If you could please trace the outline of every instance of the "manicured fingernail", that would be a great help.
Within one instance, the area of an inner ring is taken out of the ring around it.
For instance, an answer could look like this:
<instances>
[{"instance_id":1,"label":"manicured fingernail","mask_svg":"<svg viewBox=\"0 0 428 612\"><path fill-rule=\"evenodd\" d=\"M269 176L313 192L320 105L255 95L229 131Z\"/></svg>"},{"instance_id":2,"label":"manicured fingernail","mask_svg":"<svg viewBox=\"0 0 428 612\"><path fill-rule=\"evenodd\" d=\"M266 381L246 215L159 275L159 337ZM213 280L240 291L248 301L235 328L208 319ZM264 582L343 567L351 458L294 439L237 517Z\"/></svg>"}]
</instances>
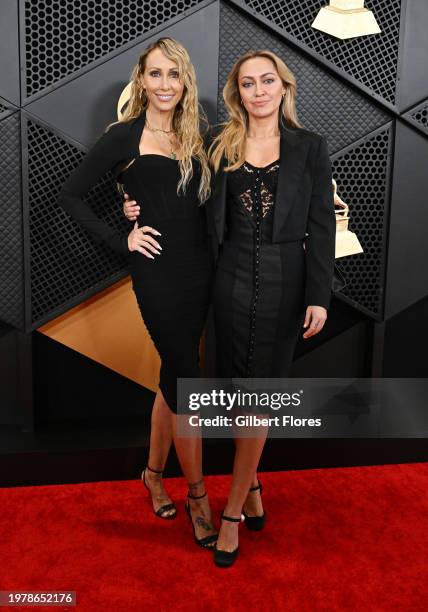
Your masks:
<instances>
[{"instance_id":1,"label":"manicured fingernail","mask_svg":"<svg viewBox=\"0 0 428 612\"><path fill-rule=\"evenodd\" d=\"M158 244L156 245L158 249L162 250L162 247Z\"/></svg>"},{"instance_id":2,"label":"manicured fingernail","mask_svg":"<svg viewBox=\"0 0 428 612\"><path fill-rule=\"evenodd\" d=\"M159 232L155 230L155 235L161 236L162 234Z\"/></svg>"},{"instance_id":3,"label":"manicured fingernail","mask_svg":"<svg viewBox=\"0 0 428 612\"><path fill-rule=\"evenodd\" d=\"M153 256L149 254L148 257L152 259L154 259L154 257Z\"/></svg>"},{"instance_id":4,"label":"manicured fingernail","mask_svg":"<svg viewBox=\"0 0 428 612\"><path fill-rule=\"evenodd\" d=\"M156 252L159 256L161 253L160 252L156 250Z\"/></svg>"}]
</instances>

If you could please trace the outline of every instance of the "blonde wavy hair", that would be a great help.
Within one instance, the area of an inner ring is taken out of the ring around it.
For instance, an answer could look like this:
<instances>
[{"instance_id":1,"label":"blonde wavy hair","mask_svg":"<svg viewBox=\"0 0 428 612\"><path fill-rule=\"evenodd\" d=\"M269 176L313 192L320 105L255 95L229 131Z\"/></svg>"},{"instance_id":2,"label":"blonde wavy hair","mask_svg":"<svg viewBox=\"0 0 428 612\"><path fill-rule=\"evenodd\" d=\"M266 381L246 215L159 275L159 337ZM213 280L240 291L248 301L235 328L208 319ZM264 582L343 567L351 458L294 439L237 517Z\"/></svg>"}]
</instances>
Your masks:
<instances>
[{"instance_id":1,"label":"blonde wavy hair","mask_svg":"<svg viewBox=\"0 0 428 612\"><path fill-rule=\"evenodd\" d=\"M203 139L200 133L200 125L201 121L208 123L204 112L198 101L198 93L195 70L187 51L178 41L168 37L162 37L144 49L131 73L131 92L129 101L119 121L107 125L106 131L116 123L127 122L140 116L147 108L149 103L141 78L145 70L148 56L154 49L160 49L165 56L177 64L180 79L184 85L182 97L175 108L172 123L172 127L176 133L180 146L181 153L179 164L181 177L177 187L177 194L181 187L184 193L193 174L192 157L199 160L201 168L201 178L198 191L200 204L209 198L210 192L210 184L211 174Z\"/></svg>"},{"instance_id":2,"label":"blonde wavy hair","mask_svg":"<svg viewBox=\"0 0 428 612\"><path fill-rule=\"evenodd\" d=\"M223 97L229 116L229 120L221 124L222 130L213 141L208 152L210 162L216 173L219 169L222 157L225 156L228 164L223 170L232 171L243 165L245 158L245 151L248 123L248 114L245 108L241 103L238 81L239 71L243 63L249 59L260 57L265 57L273 62L285 88L285 93L279 110L278 123L290 127L301 127L297 117L296 104L297 86L295 77L284 61L274 53L268 50L250 51L239 57L233 66L227 78L223 91Z\"/></svg>"}]
</instances>

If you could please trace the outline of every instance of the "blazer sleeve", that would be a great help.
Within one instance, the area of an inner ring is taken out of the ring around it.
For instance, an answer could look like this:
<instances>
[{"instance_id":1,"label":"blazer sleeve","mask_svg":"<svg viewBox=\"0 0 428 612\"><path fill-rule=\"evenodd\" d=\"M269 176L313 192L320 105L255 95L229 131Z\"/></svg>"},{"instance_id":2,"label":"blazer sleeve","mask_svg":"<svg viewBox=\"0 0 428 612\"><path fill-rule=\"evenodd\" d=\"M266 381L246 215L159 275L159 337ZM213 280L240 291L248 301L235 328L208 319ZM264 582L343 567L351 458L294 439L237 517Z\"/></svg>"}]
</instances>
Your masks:
<instances>
[{"instance_id":1,"label":"blazer sleeve","mask_svg":"<svg viewBox=\"0 0 428 612\"><path fill-rule=\"evenodd\" d=\"M113 249L118 255L129 256L127 234L121 234L96 215L88 204L83 199L91 188L110 170L129 155L129 140L122 124L114 124L108 131L103 133L88 152L80 164L72 173L62 186L57 202L64 210L86 230L97 244L105 243Z\"/></svg>"},{"instance_id":2,"label":"blazer sleeve","mask_svg":"<svg viewBox=\"0 0 428 612\"><path fill-rule=\"evenodd\" d=\"M324 306L327 310L330 305L335 259L335 249L336 227L331 164L328 151L327 140L321 136L315 160L313 183L307 225L307 231L308 235L305 241L306 259L306 271L305 308L310 305Z\"/></svg>"},{"instance_id":3,"label":"blazer sleeve","mask_svg":"<svg viewBox=\"0 0 428 612\"><path fill-rule=\"evenodd\" d=\"M211 195L205 203L205 208L206 212L208 233L211 238L212 246L215 260L217 259L218 253L218 247L217 236L215 228L214 215L213 217L214 209L213 196L215 188L216 174L215 176L214 171L211 167ZM209 125L204 134L203 133L204 147L207 152L215 137L219 131L219 126L215 125Z\"/></svg>"}]
</instances>

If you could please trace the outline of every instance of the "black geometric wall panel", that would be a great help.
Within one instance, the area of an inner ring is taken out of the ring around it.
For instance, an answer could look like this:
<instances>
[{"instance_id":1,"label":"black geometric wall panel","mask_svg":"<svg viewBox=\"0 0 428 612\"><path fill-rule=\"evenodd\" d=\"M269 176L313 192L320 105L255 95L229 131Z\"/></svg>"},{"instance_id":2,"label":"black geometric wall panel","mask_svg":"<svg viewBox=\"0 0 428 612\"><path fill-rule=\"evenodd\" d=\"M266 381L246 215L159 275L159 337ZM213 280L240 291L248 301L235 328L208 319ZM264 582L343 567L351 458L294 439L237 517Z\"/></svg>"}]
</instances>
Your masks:
<instances>
[{"instance_id":1,"label":"black geometric wall panel","mask_svg":"<svg viewBox=\"0 0 428 612\"><path fill-rule=\"evenodd\" d=\"M428 296L428 274L426 270L428 259L428 140L424 134L399 120L396 123L395 147L388 243L388 269L385 302L385 319L390 318ZM418 334L417 326L426 322L415 321L415 326L408 332Z\"/></svg>"},{"instance_id":2,"label":"black geometric wall panel","mask_svg":"<svg viewBox=\"0 0 428 612\"><path fill-rule=\"evenodd\" d=\"M0 121L0 233L0 320L18 328L23 327L24 319L24 290L22 212L21 171L20 112L16 112Z\"/></svg>"},{"instance_id":3,"label":"black geometric wall panel","mask_svg":"<svg viewBox=\"0 0 428 612\"><path fill-rule=\"evenodd\" d=\"M9 109L8 107L0 102L0 116L5 114Z\"/></svg>"},{"instance_id":4,"label":"black geometric wall panel","mask_svg":"<svg viewBox=\"0 0 428 612\"><path fill-rule=\"evenodd\" d=\"M20 66L19 43L19 15L18 4L19 0L1 0L0 7L0 96L16 105L20 105Z\"/></svg>"},{"instance_id":5,"label":"black geometric wall panel","mask_svg":"<svg viewBox=\"0 0 428 612\"><path fill-rule=\"evenodd\" d=\"M428 21L428 2L424 0L402 0L402 17L400 33L400 51L399 72L397 82L397 95L396 102L399 113L403 112L428 98L428 72L427 68L428 54L428 39L427 35Z\"/></svg>"},{"instance_id":6,"label":"black geometric wall panel","mask_svg":"<svg viewBox=\"0 0 428 612\"><path fill-rule=\"evenodd\" d=\"M331 75L314 63L284 43L271 33L229 6L222 4L220 15L219 80L219 121L225 120L226 113L222 96L222 89L229 71L234 61L250 48L255 49L270 49L279 55L294 73L298 85L297 106L299 120L302 126L322 134L328 139L330 153L340 150L351 142L356 141L364 135L383 125L391 119L389 114L375 105L363 95ZM277 3L278 7L286 3Z\"/></svg>"},{"instance_id":7,"label":"black geometric wall panel","mask_svg":"<svg viewBox=\"0 0 428 612\"><path fill-rule=\"evenodd\" d=\"M428 100L426 100L403 115L407 119L410 121L417 127L427 134L428 134Z\"/></svg>"},{"instance_id":8,"label":"black geometric wall panel","mask_svg":"<svg viewBox=\"0 0 428 612\"><path fill-rule=\"evenodd\" d=\"M373 95L382 99L391 105L395 105L401 5L400 0L366 0L365 7L373 11L382 33L344 40L340 40L311 27L312 23L321 7L327 4L327 0L238 0L235 4L245 6L257 15L274 25L290 39L294 39L303 44L357 82ZM248 39L249 46L254 46L250 35Z\"/></svg>"},{"instance_id":9,"label":"black geometric wall panel","mask_svg":"<svg viewBox=\"0 0 428 612\"><path fill-rule=\"evenodd\" d=\"M19 106L16 106L8 101L0 97L0 119L2 119L11 114L19 110Z\"/></svg>"},{"instance_id":10,"label":"black geometric wall panel","mask_svg":"<svg viewBox=\"0 0 428 612\"><path fill-rule=\"evenodd\" d=\"M73 305L88 296L88 291L95 293L124 275L125 262L108 247L96 245L83 229L57 205L58 194L64 182L73 170L82 160L84 152L27 117L25 121L28 149L28 193L31 275L30 281L31 307L31 321L26 325L36 328L49 319L66 304ZM120 232L129 231L129 224L122 214L121 201L116 189L116 184L111 176L106 176L89 193L87 198L96 213Z\"/></svg>"},{"instance_id":11,"label":"black geometric wall panel","mask_svg":"<svg viewBox=\"0 0 428 612\"><path fill-rule=\"evenodd\" d=\"M159 37L159 32L154 36L145 35L143 39L115 54L101 63L92 65L43 96L39 96L25 106L25 110L51 126L54 131L58 131L84 145L89 147L103 131L106 125L116 119L116 107L120 94L128 82L133 68L144 49ZM205 7L195 10L172 25L167 24L160 35L173 37L181 42L188 51L197 71L199 96L210 116L215 122L217 101L217 69L219 7L215 2Z\"/></svg>"},{"instance_id":12,"label":"black geometric wall panel","mask_svg":"<svg viewBox=\"0 0 428 612\"><path fill-rule=\"evenodd\" d=\"M187 9L199 4L201 0L143 0L64 0L21 0L21 9L23 13L22 28L25 33L25 94L27 98L54 84L100 58L105 56L141 35L181 14Z\"/></svg>"},{"instance_id":13,"label":"black geometric wall panel","mask_svg":"<svg viewBox=\"0 0 428 612\"><path fill-rule=\"evenodd\" d=\"M388 210L392 147L393 142L392 124L390 123L371 134L332 157L333 174L338 186L338 194L349 204L350 214L349 230L356 232L364 253L337 259L338 263L348 282L342 293L358 308L375 318L382 318L385 275L385 251Z\"/></svg>"},{"instance_id":14,"label":"black geometric wall panel","mask_svg":"<svg viewBox=\"0 0 428 612\"><path fill-rule=\"evenodd\" d=\"M61 186L107 123L115 118L115 104L139 53L147 43L162 35L174 36L187 47L197 70L200 97L212 120L226 119L221 90L233 62L248 49L268 48L280 55L295 74L298 84L297 110L301 126L326 136L340 195L350 206L350 229L357 233L365 252L337 260L349 282L339 297L376 320L387 317L423 297L425 290L411 269L412 262L424 257L428 241L421 240L425 227L426 162L428 126L428 74L426 70L428 15L428 3L423 0L365 0L366 7L373 10L382 33L341 41L310 27L317 13L329 0L190 0L3 0L0 4L0 280L0 320L29 332L129 273L124 261L107 247L97 246L56 203ZM120 231L129 231L112 176L106 175L87 197L96 212ZM413 229L408 210L418 221L418 241L412 241ZM392 148L394 144L394 181L390 181ZM395 123L399 137L392 141ZM393 187L390 199L389 182Z\"/></svg>"}]
</instances>

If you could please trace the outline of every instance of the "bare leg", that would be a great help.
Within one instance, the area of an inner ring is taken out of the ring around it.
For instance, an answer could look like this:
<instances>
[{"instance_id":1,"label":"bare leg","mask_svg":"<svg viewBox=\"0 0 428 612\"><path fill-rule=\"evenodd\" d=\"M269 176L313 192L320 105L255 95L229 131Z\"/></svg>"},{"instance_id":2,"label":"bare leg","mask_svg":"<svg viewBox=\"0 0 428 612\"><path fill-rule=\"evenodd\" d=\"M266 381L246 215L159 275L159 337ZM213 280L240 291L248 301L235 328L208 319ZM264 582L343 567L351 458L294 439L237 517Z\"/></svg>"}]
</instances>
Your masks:
<instances>
[{"instance_id":1,"label":"bare leg","mask_svg":"<svg viewBox=\"0 0 428 612\"><path fill-rule=\"evenodd\" d=\"M256 471L265 442L267 433L266 429L266 435L262 435L261 437L249 438L244 437L235 439L236 448L232 478L232 482L227 504L224 510L224 514L231 517L240 517L244 503L248 495L250 487L257 484L257 478ZM218 549L232 552L238 545L238 529L239 523L234 523L227 521L222 521L217 544Z\"/></svg>"},{"instance_id":2,"label":"bare leg","mask_svg":"<svg viewBox=\"0 0 428 612\"><path fill-rule=\"evenodd\" d=\"M165 400L161 391L159 390L156 395L151 417L150 447L149 452L148 465L155 470L163 470L169 453L173 438L171 412ZM164 488L161 474L157 474L149 470L145 470L145 480L151 492L153 505L155 512L163 505L171 503L171 500ZM169 516L175 514L175 510L166 510L161 516Z\"/></svg>"},{"instance_id":3,"label":"bare leg","mask_svg":"<svg viewBox=\"0 0 428 612\"><path fill-rule=\"evenodd\" d=\"M261 497L260 490L249 492L243 506L243 511L249 516L261 516L263 513L263 506ZM258 486L259 482L257 472L255 472L250 486L253 487Z\"/></svg>"},{"instance_id":4,"label":"bare leg","mask_svg":"<svg viewBox=\"0 0 428 612\"><path fill-rule=\"evenodd\" d=\"M243 511L249 516L261 516L263 513L263 506L261 497L259 489L258 491L249 492L245 501L243 505ZM255 472L250 487L255 487L259 485L259 482L257 472ZM235 447L236 449L237 438L234 438Z\"/></svg>"},{"instance_id":5,"label":"bare leg","mask_svg":"<svg viewBox=\"0 0 428 612\"><path fill-rule=\"evenodd\" d=\"M193 496L202 496L205 492L205 488L202 469L202 440L200 436L190 437L180 437L177 432L178 419L182 419L187 420L185 416L172 413L173 432L173 436L175 447L183 473L189 485L189 493ZM213 527L211 512L207 494L199 499L188 498L192 518L195 528L195 534L198 539L217 533L217 530ZM212 542L210 546L215 545Z\"/></svg>"}]
</instances>

